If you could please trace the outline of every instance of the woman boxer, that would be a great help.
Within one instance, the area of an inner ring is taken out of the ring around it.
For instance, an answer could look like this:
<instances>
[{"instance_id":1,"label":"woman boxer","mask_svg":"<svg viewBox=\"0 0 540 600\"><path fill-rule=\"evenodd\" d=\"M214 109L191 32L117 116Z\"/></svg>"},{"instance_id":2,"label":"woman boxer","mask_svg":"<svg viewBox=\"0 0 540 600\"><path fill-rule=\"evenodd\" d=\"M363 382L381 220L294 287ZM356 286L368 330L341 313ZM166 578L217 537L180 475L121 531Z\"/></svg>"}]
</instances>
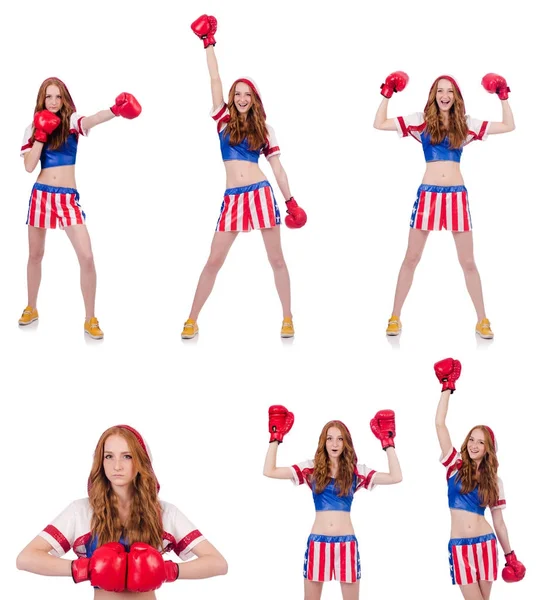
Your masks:
<instances>
[{"instance_id":1,"label":"woman boxer","mask_svg":"<svg viewBox=\"0 0 540 600\"><path fill-rule=\"evenodd\" d=\"M35 538L17 557L17 567L40 575L57 576L71 576L76 584L87 580L95 587L94 596L96 600L116 600L133 598L133 592L138 592L141 600L155 600L154 591L164 583L182 579L201 579L227 573L227 563L222 556L175 506L158 499L159 484L153 470L148 446L136 430L126 425L119 425L105 430L96 447L92 469L88 481L88 498L74 501ZM162 554L173 551L184 561L197 556L195 560L181 564L163 559ZM59 558L72 549L76 555L75 561Z\"/></svg>"},{"instance_id":2,"label":"woman boxer","mask_svg":"<svg viewBox=\"0 0 540 600\"><path fill-rule=\"evenodd\" d=\"M502 482L498 475L497 443L493 431L487 425L479 425L472 428L462 444L459 453L453 446L446 423L450 394L455 391L455 383L461 372L461 362L448 358L434 364L435 373L442 384L442 392L436 414L436 430L442 454L440 460L445 468L448 487L448 498L451 517L451 537L448 548L452 583L459 585L465 600L489 600L492 583L497 577L497 538L504 551L506 563L501 575L506 582L515 582L524 578L526 569L511 549L507 530L501 510L507 506ZM484 516L485 509L489 505L495 533Z\"/></svg>"},{"instance_id":3,"label":"woman boxer","mask_svg":"<svg viewBox=\"0 0 540 600\"><path fill-rule=\"evenodd\" d=\"M304 562L305 600L318 600L321 596L324 582L334 579L340 582L343 600L359 599L360 562L358 544L350 516L351 506L355 492L361 489L372 490L375 486L399 483L402 479L401 471L394 445L396 431L394 410L380 410L371 421L371 429L382 445L387 454L389 473L378 472L358 463L349 430L341 421L331 421L324 426L320 435L314 459L288 467L275 467L278 445L294 424L294 415L282 406L276 405L269 408L270 443L264 466L264 476L277 479L290 479L296 485L306 484L312 491L316 513L315 521L308 539Z\"/></svg>"},{"instance_id":4,"label":"woman boxer","mask_svg":"<svg viewBox=\"0 0 540 600\"><path fill-rule=\"evenodd\" d=\"M90 129L117 116L132 119L140 114L141 108L135 97L127 93L120 94L111 108L99 112L89 117L83 117L76 113L75 105L65 84L57 78L52 77L45 80L39 88L33 122L25 131L21 152L26 170L31 173L41 161L41 170L31 194L27 218L29 247L29 256L27 268L28 303L19 321L19 325L26 326L38 320L37 299L41 278L41 265L44 253L47 229L64 228L76 252L80 267L80 279L86 314L84 332L94 339L103 339L103 333L95 316L96 275L90 239L85 223L85 214L81 207L75 181L75 165L79 135L87 136Z\"/></svg>"},{"instance_id":5,"label":"woman boxer","mask_svg":"<svg viewBox=\"0 0 540 600\"><path fill-rule=\"evenodd\" d=\"M460 160L463 146L474 140L485 140L488 135L506 133L515 129L514 120L508 100L509 87L503 77L490 73L483 78L482 84L488 92L497 94L502 104L502 122L492 122L482 121L466 116L463 98L459 87L454 79L447 75L439 76L431 87L424 112L391 119L387 117L388 102L394 92L402 91L408 83L408 76L402 72L395 72L388 76L381 88L384 97L376 114L374 125L376 129L398 132L399 137L410 136L422 143L426 162L426 169L411 216L408 246L398 277L392 313L386 332L390 337L401 333L400 313L412 283L415 269L419 262L430 231L445 229L452 231L459 260L464 272L466 284L477 314L476 332L481 338L492 339L493 335L489 321L486 317L480 277L474 260L472 230L467 193L460 169Z\"/></svg>"},{"instance_id":6,"label":"woman boxer","mask_svg":"<svg viewBox=\"0 0 540 600\"><path fill-rule=\"evenodd\" d=\"M273 129L266 124L266 116L259 91L253 80L249 78L240 78L234 82L225 103L214 47L217 22L213 16L202 15L191 26L195 34L203 40L211 82L213 108L211 116L216 121L226 173L226 189L208 260L200 276L190 314L182 332L182 339L192 339L198 332L197 318L212 290L215 280L238 233L255 229L260 230L274 275L275 283L282 307L283 317L281 336L286 338L294 336L291 307L290 278L281 247L279 226L281 222L280 212L271 187L258 165L259 156L262 152L269 162L281 192L286 199L288 216L284 220L289 227L298 228L306 224L307 217L305 211L299 207L290 192L288 180L279 158L280 152Z\"/></svg>"}]
</instances>

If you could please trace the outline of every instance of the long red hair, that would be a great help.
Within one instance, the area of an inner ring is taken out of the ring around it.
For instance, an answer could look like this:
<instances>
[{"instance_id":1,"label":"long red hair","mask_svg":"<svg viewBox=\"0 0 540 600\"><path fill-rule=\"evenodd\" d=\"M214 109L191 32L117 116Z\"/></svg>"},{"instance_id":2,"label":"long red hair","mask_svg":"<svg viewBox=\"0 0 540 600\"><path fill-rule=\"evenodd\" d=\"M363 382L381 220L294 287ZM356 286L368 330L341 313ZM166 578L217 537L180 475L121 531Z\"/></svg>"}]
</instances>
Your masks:
<instances>
[{"instance_id":1,"label":"long red hair","mask_svg":"<svg viewBox=\"0 0 540 600\"><path fill-rule=\"evenodd\" d=\"M424 113L426 124L426 128L431 138L431 143L435 145L441 143L447 136L450 143L450 147L454 149L460 148L466 140L468 133L468 129L465 114L465 107L463 97L459 88L453 78L447 79L451 82L454 95L454 102L449 112L449 119L448 128L444 125L441 112L437 104L436 96L440 81L447 77L440 77L431 86Z\"/></svg>"},{"instance_id":2,"label":"long red hair","mask_svg":"<svg viewBox=\"0 0 540 600\"><path fill-rule=\"evenodd\" d=\"M238 111L234 102L236 88L237 82L235 82L230 89L228 97L228 107L230 115L230 119L227 124L225 131L230 137L230 144L234 146L240 144L243 140L247 138L250 150L260 150L267 142L268 131L266 126L265 115L262 103L256 90L250 85L252 92L251 99L252 103L250 108L246 115L241 115Z\"/></svg>"},{"instance_id":3,"label":"long red hair","mask_svg":"<svg viewBox=\"0 0 540 600\"><path fill-rule=\"evenodd\" d=\"M349 494L354 482L354 475L357 459L349 429L340 421L334 420L327 423L322 430L319 439L314 461L314 468L313 479L315 483L315 493L321 493L331 481L331 463L330 458L326 449L326 443L329 429L333 427L339 429L343 438L344 447L343 451L338 460L338 470L335 480L337 489L339 489L339 496L344 496Z\"/></svg>"},{"instance_id":4,"label":"long red hair","mask_svg":"<svg viewBox=\"0 0 540 600\"><path fill-rule=\"evenodd\" d=\"M461 454L462 466L458 472L457 477L461 482L461 493L466 494L471 492L478 486L479 495L483 506L496 506L499 497L498 480L497 472L499 463L497 458L492 434L486 426L479 425L472 428L466 437L461 447ZM484 439L485 453L478 467L474 461L470 458L467 448L468 442L472 434L475 429L481 430L484 435Z\"/></svg>"},{"instance_id":5,"label":"long red hair","mask_svg":"<svg viewBox=\"0 0 540 600\"><path fill-rule=\"evenodd\" d=\"M88 483L90 505L92 509L91 532L96 535L100 545L119 540L122 534L129 543L137 541L146 543L157 549L161 549L163 532L162 521L162 510L158 498L158 483L149 456L133 432L123 427L116 426L108 429L101 435L95 450L93 463ZM126 523L121 522L118 509L118 500L105 473L103 465L106 439L114 435L122 436L126 441L132 456L134 470L137 474L132 483L134 490L128 519Z\"/></svg>"},{"instance_id":6,"label":"long red hair","mask_svg":"<svg viewBox=\"0 0 540 600\"><path fill-rule=\"evenodd\" d=\"M48 142L50 149L54 150L59 148L67 139L70 133L70 117L75 111L75 105L71 96L65 84L59 79L55 77L49 77L41 85L38 92L34 114L46 109L45 106L45 101L47 89L50 85L54 85L58 87L63 101L61 109L56 113L61 121L60 125L48 136ZM32 142L36 139L32 136Z\"/></svg>"}]
</instances>

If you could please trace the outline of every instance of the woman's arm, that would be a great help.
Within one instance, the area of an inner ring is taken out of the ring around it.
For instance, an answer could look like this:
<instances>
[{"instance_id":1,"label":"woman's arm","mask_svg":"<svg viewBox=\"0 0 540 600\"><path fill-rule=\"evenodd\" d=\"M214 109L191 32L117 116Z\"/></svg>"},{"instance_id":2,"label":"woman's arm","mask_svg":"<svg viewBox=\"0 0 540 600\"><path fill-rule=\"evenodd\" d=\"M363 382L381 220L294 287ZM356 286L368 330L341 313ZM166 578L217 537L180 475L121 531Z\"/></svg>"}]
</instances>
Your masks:
<instances>
[{"instance_id":1,"label":"woman's arm","mask_svg":"<svg viewBox=\"0 0 540 600\"><path fill-rule=\"evenodd\" d=\"M214 46L211 45L206 48L207 65L211 81L211 87L213 107L214 112L224 104L224 100L222 84L219 72L217 60L215 53Z\"/></svg>"},{"instance_id":2,"label":"woman's arm","mask_svg":"<svg viewBox=\"0 0 540 600\"><path fill-rule=\"evenodd\" d=\"M263 472L264 476L276 479L291 479L291 469L287 467L276 467L277 450L279 445L277 441L272 441L269 445L265 461Z\"/></svg>"},{"instance_id":3,"label":"woman's arm","mask_svg":"<svg viewBox=\"0 0 540 600\"><path fill-rule=\"evenodd\" d=\"M38 141L34 141L32 148L27 152L23 155L25 170L30 173L33 172L40 160L41 155L44 145L44 143Z\"/></svg>"},{"instance_id":4,"label":"woman's arm","mask_svg":"<svg viewBox=\"0 0 540 600\"><path fill-rule=\"evenodd\" d=\"M441 396L437 408L435 420L435 424L439 443L443 456L445 456L452 450L453 446L448 429L446 425L446 418L451 391L448 389L441 393Z\"/></svg>"},{"instance_id":5,"label":"woman's arm","mask_svg":"<svg viewBox=\"0 0 540 600\"><path fill-rule=\"evenodd\" d=\"M275 178L279 188L282 194L286 201L290 199L292 195L290 191L288 179L287 175L281 163L279 156L273 156L268 159L272 169Z\"/></svg>"},{"instance_id":6,"label":"woman's arm","mask_svg":"<svg viewBox=\"0 0 540 600\"><path fill-rule=\"evenodd\" d=\"M511 552L511 547L510 543L507 529L501 509L496 509L491 511L492 516L493 524L497 538L503 550L505 555Z\"/></svg>"},{"instance_id":7,"label":"woman's arm","mask_svg":"<svg viewBox=\"0 0 540 600\"><path fill-rule=\"evenodd\" d=\"M388 473L378 472L373 476L373 485L387 485L399 483L402 481L402 474L398 458L394 447L390 446L386 448L389 471Z\"/></svg>"},{"instance_id":8,"label":"woman's arm","mask_svg":"<svg viewBox=\"0 0 540 600\"><path fill-rule=\"evenodd\" d=\"M50 576L71 576L71 560L59 558L48 554L53 549L50 544L41 537L37 536L21 551L16 560L16 565L18 569L41 575Z\"/></svg>"},{"instance_id":9,"label":"woman's arm","mask_svg":"<svg viewBox=\"0 0 540 600\"><path fill-rule=\"evenodd\" d=\"M179 579L202 579L220 575L225 575L228 571L228 565L225 559L211 543L205 540L196 545L191 551L198 557L196 559L183 563L179 564Z\"/></svg>"},{"instance_id":10,"label":"woman's arm","mask_svg":"<svg viewBox=\"0 0 540 600\"><path fill-rule=\"evenodd\" d=\"M502 110L502 122L491 122L489 126L488 133L489 135L496 134L500 134L510 132L514 130L515 126L513 114L510 106L508 100L501 100Z\"/></svg>"},{"instance_id":11,"label":"woman's arm","mask_svg":"<svg viewBox=\"0 0 540 600\"><path fill-rule=\"evenodd\" d=\"M81 127L86 131L91 129L96 126L111 120L115 118L115 116L111 110L112 109L107 109L98 112L88 117L84 117L81 122Z\"/></svg>"},{"instance_id":12,"label":"woman's arm","mask_svg":"<svg viewBox=\"0 0 540 600\"><path fill-rule=\"evenodd\" d=\"M397 127L393 119L389 119L387 116L387 110L389 99L384 96L375 116L374 127L379 130L392 131L397 131Z\"/></svg>"}]
</instances>

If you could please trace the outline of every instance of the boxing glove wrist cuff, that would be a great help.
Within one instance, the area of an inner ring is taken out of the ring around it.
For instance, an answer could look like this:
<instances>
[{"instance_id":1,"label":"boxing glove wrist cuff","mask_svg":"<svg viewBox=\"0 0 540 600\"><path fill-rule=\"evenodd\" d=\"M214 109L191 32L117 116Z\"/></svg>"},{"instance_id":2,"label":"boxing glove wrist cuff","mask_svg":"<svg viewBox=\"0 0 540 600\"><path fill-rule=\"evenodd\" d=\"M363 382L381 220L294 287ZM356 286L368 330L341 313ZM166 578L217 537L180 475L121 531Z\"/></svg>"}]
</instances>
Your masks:
<instances>
[{"instance_id":1,"label":"boxing glove wrist cuff","mask_svg":"<svg viewBox=\"0 0 540 600\"><path fill-rule=\"evenodd\" d=\"M88 567L90 560L86 558L81 558L71 562L71 572L74 583L79 583L85 581L89 579Z\"/></svg>"},{"instance_id":2,"label":"boxing glove wrist cuff","mask_svg":"<svg viewBox=\"0 0 540 600\"><path fill-rule=\"evenodd\" d=\"M381 89L381 93L385 98L390 99L394 92L393 88L384 83L380 85Z\"/></svg>"},{"instance_id":3,"label":"boxing glove wrist cuff","mask_svg":"<svg viewBox=\"0 0 540 600\"><path fill-rule=\"evenodd\" d=\"M282 443L283 439L282 436L280 440L279 434L275 433L273 433L270 438L269 443L276 442L279 444Z\"/></svg>"}]
</instances>

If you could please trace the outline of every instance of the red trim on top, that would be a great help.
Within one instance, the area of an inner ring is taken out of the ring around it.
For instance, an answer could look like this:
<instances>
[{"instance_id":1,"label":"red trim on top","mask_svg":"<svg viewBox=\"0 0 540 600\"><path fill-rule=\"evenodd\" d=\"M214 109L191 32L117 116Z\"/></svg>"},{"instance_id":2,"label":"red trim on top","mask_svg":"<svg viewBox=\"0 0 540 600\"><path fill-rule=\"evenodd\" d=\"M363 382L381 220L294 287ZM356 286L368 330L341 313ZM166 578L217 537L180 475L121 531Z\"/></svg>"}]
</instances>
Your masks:
<instances>
[{"instance_id":1,"label":"red trim on top","mask_svg":"<svg viewBox=\"0 0 540 600\"><path fill-rule=\"evenodd\" d=\"M280 150L279 146L274 146L276 147L273 147L263 150L264 155L268 157L269 156L277 152L280 152Z\"/></svg>"},{"instance_id":2,"label":"red trim on top","mask_svg":"<svg viewBox=\"0 0 540 600\"><path fill-rule=\"evenodd\" d=\"M304 477L302 472L297 465L293 465L293 468L297 476L299 484L303 484L305 481Z\"/></svg>"},{"instance_id":3,"label":"red trim on top","mask_svg":"<svg viewBox=\"0 0 540 600\"><path fill-rule=\"evenodd\" d=\"M371 483L371 481L376 472L375 470L372 470L367 476L364 481L363 483L363 487L366 489L368 489Z\"/></svg>"},{"instance_id":4,"label":"red trim on top","mask_svg":"<svg viewBox=\"0 0 540 600\"><path fill-rule=\"evenodd\" d=\"M499 499L496 504L496 506L505 506L506 504L506 500L504 499Z\"/></svg>"},{"instance_id":5,"label":"red trim on top","mask_svg":"<svg viewBox=\"0 0 540 600\"><path fill-rule=\"evenodd\" d=\"M178 542L175 549L175 553L178 555L197 539L203 536L199 530L194 530L186 535L183 539Z\"/></svg>"},{"instance_id":6,"label":"red trim on top","mask_svg":"<svg viewBox=\"0 0 540 600\"><path fill-rule=\"evenodd\" d=\"M400 125L403 137L409 136L408 135L409 133L403 117L399 116L397 118L399 125Z\"/></svg>"},{"instance_id":7,"label":"red trim on top","mask_svg":"<svg viewBox=\"0 0 540 600\"><path fill-rule=\"evenodd\" d=\"M457 452L455 448L453 448L452 451L449 456L446 460L442 462L443 466L447 467L450 465L457 454Z\"/></svg>"},{"instance_id":8,"label":"red trim on top","mask_svg":"<svg viewBox=\"0 0 540 600\"><path fill-rule=\"evenodd\" d=\"M77 127L79 131L78 131L81 135L85 135L82 128L81 122L84 117L80 117L77 121Z\"/></svg>"},{"instance_id":9,"label":"red trim on top","mask_svg":"<svg viewBox=\"0 0 540 600\"><path fill-rule=\"evenodd\" d=\"M68 552L71 548L70 544L63 534L55 527L53 525L49 525L43 530L48 534L58 543L60 544L64 552Z\"/></svg>"},{"instance_id":10,"label":"red trim on top","mask_svg":"<svg viewBox=\"0 0 540 600\"><path fill-rule=\"evenodd\" d=\"M29 148L32 148L33 144L29 142L31 141L29 140L26 144L21 147L21 151L23 151Z\"/></svg>"},{"instance_id":11,"label":"red trim on top","mask_svg":"<svg viewBox=\"0 0 540 600\"><path fill-rule=\"evenodd\" d=\"M222 116L227 109L227 105L224 103L221 109L214 115L212 115L212 119L216 120L214 121L219 121L222 117Z\"/></svg>"}]
</instances>

